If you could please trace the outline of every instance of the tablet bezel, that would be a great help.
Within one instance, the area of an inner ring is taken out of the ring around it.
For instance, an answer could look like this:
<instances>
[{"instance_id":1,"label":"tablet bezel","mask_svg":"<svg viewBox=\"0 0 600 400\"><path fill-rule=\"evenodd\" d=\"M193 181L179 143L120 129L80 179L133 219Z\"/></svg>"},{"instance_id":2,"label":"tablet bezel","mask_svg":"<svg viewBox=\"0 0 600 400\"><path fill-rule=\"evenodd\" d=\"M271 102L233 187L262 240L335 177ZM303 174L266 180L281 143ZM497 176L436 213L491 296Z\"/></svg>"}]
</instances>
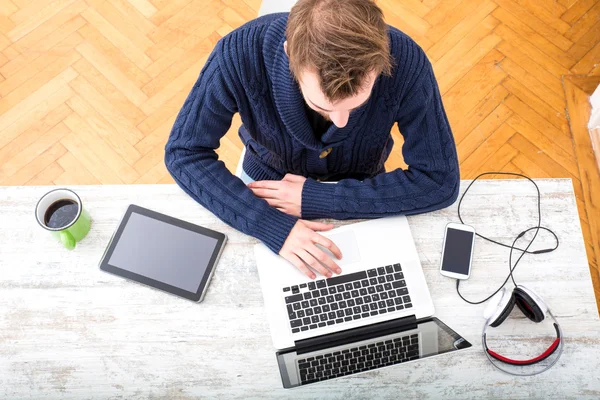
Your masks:
<instances>
[{"instance_id":1,"label":"tablet bezel","mask_svg":"<svg viewBox=\"0 0 600 400\"><path fill-rule=\"evenodd\" d=\"M227 239L224 234L172 217L132 204L131 203L128 207L110 241L100 262L100 269L135 282L139 283L197 302L201 301L217 263L218 259ZM196 292L191 292L109 264L109 261L130 218L133 213L148 217L174 226L216 239L217 243L209 261L205 274L203 275L198 288Z\"/></svg>"}]
</instances>

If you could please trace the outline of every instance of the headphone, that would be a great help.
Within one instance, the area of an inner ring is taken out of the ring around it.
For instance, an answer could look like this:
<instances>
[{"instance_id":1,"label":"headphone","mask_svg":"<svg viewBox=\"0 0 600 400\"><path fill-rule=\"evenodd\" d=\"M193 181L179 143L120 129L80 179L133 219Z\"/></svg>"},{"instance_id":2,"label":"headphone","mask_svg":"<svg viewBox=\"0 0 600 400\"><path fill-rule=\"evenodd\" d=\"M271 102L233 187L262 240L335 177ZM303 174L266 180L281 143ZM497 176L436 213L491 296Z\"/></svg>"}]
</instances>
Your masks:
<instances>
[{"instance_id":1,"label":"headphone","mask_svg":"<svg viewBox=\"0 0 600 400\"><path fill-rule=\"evenodd\" d=\"M488 300L491 300L484 312L485 323L482 334L482 344L486 355L494 367L508 374L519 376L531 376L544 372L553 366L561 356L564 344L561 328L553 314L538 294L533 290L522 285L517 284L513 276L513 272L525 254L539 254L552 252L558 248L559 242L557 235L550 229L541 225L541 195L538 185L530 178L522 174L505 172L485 172L474 178L463 193L458 204L458 215L460 222L464 223L461 214L461 206L465 196L473 184L481 177L487 175L501 175L516 176L527 179L533 184L537 192L537 225L527 229L518 234L510 245L496 241L479 233L475 234L487 241L510 249L508 262L509 272L505 280L496 291L483 300L473 301L466 299L459 291L460 280L456 280L456 290L461 299L470 304L480 304ZM508 318L515 304L528 319L536 323L544 321L547 315L551 316L556 332L556 339L540 356L527 360L516 360L503 356L488 348L486 341L486 332L489 327L494 328L499 326ZM546 359L558 351L558 357L542 370L534 373L516 373L500 367L494 360L498 360L504 364L519 366L533 365ZM541 229L553 235L556 242L555 247L538 250L529 250ZM534 231L533 237L524 249L515 246L517 241L530 231ZM516 288L511 293L505 286L510 278ZM513 254L514 250L522 252L513 265Z\"/></svg>"},{"instance_id":2,"label":"headphone","mask_svg":"<svg viewBox=\"0 0 600 400\"><path fill-rule=\"evenodd\" d=\"M534 290L518 284L512 292L504 288L494 296L484 311L484 317L486 320L482 335L482 344L485 352L490 362L494 359L506 364L520 366L534 365L546 359L559 350L559 355L551 364L541 371L531 374L517 374L501 368L493 362L492 363L495 367L504 372L514 375L522 375L527 376L542 373L554 365L560 357L563 347L562 332L560 326L550 310L542 299ZM543 322L548 314L553 320L553 324L556 331L556 338L552 344L540 355L528 360L515 360L501 355L494 351L489 349L486 342L486 334L488 327L494 328L500 326L509 316L515 305L519 308L524 315L530 320L536 323Z\"/></svg>"}]
</instances>

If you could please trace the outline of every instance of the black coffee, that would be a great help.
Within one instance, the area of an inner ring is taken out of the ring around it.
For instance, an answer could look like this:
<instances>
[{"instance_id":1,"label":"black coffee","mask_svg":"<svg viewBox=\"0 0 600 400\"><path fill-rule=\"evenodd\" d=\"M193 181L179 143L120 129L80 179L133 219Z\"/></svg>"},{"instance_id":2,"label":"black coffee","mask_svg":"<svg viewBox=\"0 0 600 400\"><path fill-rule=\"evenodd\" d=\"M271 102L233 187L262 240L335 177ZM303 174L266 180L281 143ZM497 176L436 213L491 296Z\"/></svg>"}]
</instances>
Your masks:
<instances>
[{"instance_id":1,"label":"black coffee","mask_svg":"<svg viewBox=\"0 0 600 400\"><path fill-rule=\"evenodd\" d=\"M44 222L46 226L53 229L65 227L71 223L76 218L78 211L78 205L75 201L68 199L62 199L56 201L47 208L44 218Z\"/></svg>"}]
</instances>

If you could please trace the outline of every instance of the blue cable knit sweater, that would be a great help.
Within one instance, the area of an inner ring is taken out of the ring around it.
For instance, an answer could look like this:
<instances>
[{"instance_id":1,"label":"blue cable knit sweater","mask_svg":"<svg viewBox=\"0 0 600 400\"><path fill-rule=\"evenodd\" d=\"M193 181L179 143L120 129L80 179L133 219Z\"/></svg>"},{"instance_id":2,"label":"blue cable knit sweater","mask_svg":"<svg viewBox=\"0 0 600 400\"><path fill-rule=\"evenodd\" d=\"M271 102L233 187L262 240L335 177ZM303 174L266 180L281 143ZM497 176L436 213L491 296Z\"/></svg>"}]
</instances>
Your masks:
<instances>
[{"instance_id":1,"label":"blue cable knit sweater","mask_svg":"<svg viewBox=\"0 0 600 400\"><path fill-rule=\"evenodd\" d=\"M303 187L301 211L303 219L328 218L376 218L390 215L423 213L451 205L457 198L459 187L459 171L455 144L430 63L421 48L407 36L395 28L389 28L390 48L395 64L391 77L380 76L375 84L369 102L352 112L346 127L340 129L333 125L318 139L313 133L305 112L303 97L290 71L284 47L287 14L272 14L254 20L227 35L217 44L185 102L175 122L166 147L165 162L174 179L185 192L231 226L262 241L277 254L297 219L271 207L262 199L258 198L218 160L216 152L220 139L230 128L233 114L239 111L243 124L238 133L247 149L242 168L255 180L280 180L287 172L308 177ZM395 122L404 136L403 155L409 169L385 172L384 163L394 145L390 132ZM331 154L319 159L320 153L331 147ZM322 183L317 180L340 180L337 184Z\"/></svg>"}]
</instances>

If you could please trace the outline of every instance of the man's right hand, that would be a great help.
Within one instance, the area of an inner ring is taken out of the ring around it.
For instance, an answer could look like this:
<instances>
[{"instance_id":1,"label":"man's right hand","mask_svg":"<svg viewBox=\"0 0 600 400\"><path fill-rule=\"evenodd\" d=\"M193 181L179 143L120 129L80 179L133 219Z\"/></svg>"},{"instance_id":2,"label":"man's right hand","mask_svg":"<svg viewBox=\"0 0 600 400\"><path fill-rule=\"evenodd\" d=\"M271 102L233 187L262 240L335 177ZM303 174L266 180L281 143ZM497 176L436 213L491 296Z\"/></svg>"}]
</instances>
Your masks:
<instances>
[{"instance_id":1,"label":"man's right hand","mask_svg":"<svg viewBox=\"0 0 600 400\"><path fill-rule=\"evenodd\" d=\"M290 262L311 279L317 278L314 273L307 265L324 276L330 278L333 272L340 274L341 269L328 254L315 245L317 244L329 250L338 259L342 259L342 254L339 248L329 239L317 233L317 231L326 231L334 228L333 224L326 224L318 222L303 220L298 220L290 232L279 253L284 258Z\"/></svg>"}]
</instances>

